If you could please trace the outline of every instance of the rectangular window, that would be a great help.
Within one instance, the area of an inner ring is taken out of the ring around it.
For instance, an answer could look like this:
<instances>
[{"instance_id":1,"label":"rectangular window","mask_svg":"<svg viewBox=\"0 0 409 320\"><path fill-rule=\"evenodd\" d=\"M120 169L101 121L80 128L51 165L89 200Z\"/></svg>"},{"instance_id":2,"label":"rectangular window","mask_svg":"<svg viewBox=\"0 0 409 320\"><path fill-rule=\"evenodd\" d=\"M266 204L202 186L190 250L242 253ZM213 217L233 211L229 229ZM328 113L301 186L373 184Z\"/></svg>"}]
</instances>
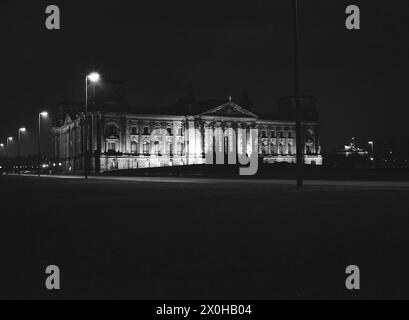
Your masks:
<instances>
[{"instance_id":1,"label":"rectangular window","mask_svg":"<svg viewBox=\"0 0 409 320\"><path fill-rule=\"evenodd\" d=\"M108 145L108 151L116 151L116 144L111 142L109 142Z\"/></svg>"},{"instance_id":2,"label":"rectangular window","mask_svg":"<svg viewBox=\"0 0 409 320\"><path fill-rule=\"evenodd\" d=\"M131 128L131 134L133 135L137 135L138 133L138 127L134 126Z\"/></svg>"},{"instance_id":3,"label":"rectangular window","mask_svg":"<svg viewBox=\"0 0 409 320\"><path fill-rule=\"evenodd\" d=\"M144 135L149 135L150 133L149 134L149 130L150 132L149 127L144 127L143 132Z\"/></svg>"}]
</instances>

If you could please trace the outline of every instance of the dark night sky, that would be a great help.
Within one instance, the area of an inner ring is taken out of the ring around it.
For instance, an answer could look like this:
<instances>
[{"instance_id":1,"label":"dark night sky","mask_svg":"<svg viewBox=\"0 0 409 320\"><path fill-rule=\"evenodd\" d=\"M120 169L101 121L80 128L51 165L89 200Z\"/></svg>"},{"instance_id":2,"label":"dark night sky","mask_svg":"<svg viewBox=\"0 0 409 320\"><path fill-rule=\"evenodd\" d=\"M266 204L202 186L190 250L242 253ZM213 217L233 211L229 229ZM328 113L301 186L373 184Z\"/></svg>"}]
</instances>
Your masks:
<instances>
[{"instance_id":1,"label":"dark night sky","mask_svg":"<svg viewBox=\"0 0 409 320\"><path fill-rule=\"evenodd\" d=\"M129 104L150 107L169 105L185 94L187 85L192 84L199 100L232 96L234 101L239 101L243 87L247 87L256 112L276 112L279 97L292 94L293 86L291 4L290 0L262 1L149 1L145 4L141 1L90 1L18 1L2 0L0 4L1 78L1 99L0 142L10 135L16 136L18 126L25 125L29 131L24 140L24 152L35 152L36 113L45 108L52 111L59 102L83 97L83 78L87 72L98 69L106 78L126 80ZM409 5L407 0L378 1L300 0L301 45L301 92L316 96L321 120L323 149L330 152L337 145L345 143L354 135L363 146L368 139L374 139L379 147L388 147L392 138L403 148L409 149L409 135L404 122L409 118L407 78L409 67L408 31L409 27ZM48 31L45 27L45 7L52 4L60 5L62 31ZM345 27L345 8L351 4L358 4L361 10L361 31L348 31Z\"/></svg>"}]
</instances>

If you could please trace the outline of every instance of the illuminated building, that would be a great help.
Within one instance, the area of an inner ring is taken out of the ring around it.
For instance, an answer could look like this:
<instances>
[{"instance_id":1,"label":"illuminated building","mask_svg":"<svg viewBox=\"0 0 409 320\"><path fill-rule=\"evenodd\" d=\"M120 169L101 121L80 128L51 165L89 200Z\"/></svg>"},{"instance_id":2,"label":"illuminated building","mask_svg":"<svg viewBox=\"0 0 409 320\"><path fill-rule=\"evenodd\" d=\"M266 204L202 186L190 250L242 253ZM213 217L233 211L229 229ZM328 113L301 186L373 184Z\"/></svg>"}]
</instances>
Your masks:
<instances>
[{"instance_id":1,"label":"illuminated building","mask_svg":"<svg viewBox=\"0 0 409 320\"><path fill-rule=\"evenodd\" d=\"M236 104L230 100L213 107L204 105L199 112L190 108L184 113L169 109L154 110L138 109L134 111L121 112L117 111L102 111L90 110L89 115L89 150L91 150L91 171L96 173L111 170L198 164L206 164L205 153L207 137L208 129L221 128L217 131L223 135L223 139L228 139L227 130L231 128L236 132L238 128L246 129L257 128L259 136L258 142L259 158L265 163L285 162L296 163L295 121L283 119L279 116L267 115L258 115ZM82 172L84 167L84 152L85 148L84 133L84 115L71 109L65 116L65 120L52 129L54 157L63 164L63 168L68 172ZM317 120L304 120L303 124L305 143L305 164L322 165L319 131L319 125Z\"/></svg>"}]
</instances>

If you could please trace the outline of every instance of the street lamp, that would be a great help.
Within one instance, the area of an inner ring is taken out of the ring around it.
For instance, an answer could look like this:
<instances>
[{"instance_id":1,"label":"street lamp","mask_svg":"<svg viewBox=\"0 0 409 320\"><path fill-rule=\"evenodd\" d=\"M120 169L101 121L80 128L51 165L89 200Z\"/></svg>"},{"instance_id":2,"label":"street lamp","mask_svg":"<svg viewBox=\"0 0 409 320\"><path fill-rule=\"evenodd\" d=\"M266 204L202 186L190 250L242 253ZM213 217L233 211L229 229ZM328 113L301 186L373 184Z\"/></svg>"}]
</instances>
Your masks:
<instances>
[{"instance_id":1,"label":"street lamp","mask_svg":"<svg viewBox=\"0 0 409 320\"><path fill-rule=\"evenodd\" d=\"M374 142L372 141L368 141L368 143L371 147L371 161L374 161Z\"/></svg>"},{"instance_id":2,"label":"street lamp","mask_svg":"<svg viewBox=\"0 0 409 320\"><path fill-rule=\"evenodd\" d=\"M86 88L85 89L85 142L84 163L84 169L85 179L88 179L88 167L89 163L88 146L88 82L95 83L99 81L100 80L100 76L98 73L94 72L86 76L85 81Z\"/></svg>"},{"instance_id":3,"label":"street lamp","mask_svg":"<svg viewBox=\"0 0 409 320\"><path fill-rule=\"evenodd\" d=\"M13 141L13 137L8 137L6 143L7 160L7 166L9 166L9 142ZM6 169L7 171L7 168Z\"/></svg>"},{"instance_id":4,"label":"street lamp","mask_svg":"<svg viewBox=\"0 0 409 320\"><path fill-rule=\"evenodd\" d=\"M373 154L374 148L374 142L372 141L368 141L368 143L371 147L372 154Z\"/></svg>"},{"instance_id":5,"label":"street lamp","mask_svg":"<svg viewBox=\"0 0 409 320\"><path fill-rule=\"evenodd\" d=\"M21 133L25 133L26 132L26 128L24 127L20 127L18 131L18 152L17 159L18 171L18 175L20 175L20 159L21 143Z\"/></svg>"},{"instance_id":6,"label":"street lamp","mask_svg":"<svg viewBox=\"0 0 409 320\"><path fill-rule=\"evenodd\" d=\"M48 112L44 111L38 114L38 176L40 176L41 166L41 117L47 118L46 117L48 116Z\"/></svg>"}]
</instances>

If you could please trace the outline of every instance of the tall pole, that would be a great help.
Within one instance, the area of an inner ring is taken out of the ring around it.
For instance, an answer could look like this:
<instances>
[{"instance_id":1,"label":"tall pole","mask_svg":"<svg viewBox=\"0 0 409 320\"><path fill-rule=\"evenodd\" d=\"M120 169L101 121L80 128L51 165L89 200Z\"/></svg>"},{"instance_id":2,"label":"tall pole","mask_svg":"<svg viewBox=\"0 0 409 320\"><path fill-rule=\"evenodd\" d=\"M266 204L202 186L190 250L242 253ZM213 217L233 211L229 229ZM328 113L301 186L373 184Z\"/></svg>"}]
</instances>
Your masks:
<instances>
[{"instance_id":1,"label":"tall pole","mask_svg":"<svg viewBox=\"0 0 409 320\"><path fill-rule=\"evenodd\" d=\"M296 122L296 155L297 177L297 187L302 189L303 185L303 176L304 154L303 145L302 138L303 140L301 121L300 93L299 76L299 68L298 45L298 0L294 0L294 9L293 7L294 15L294 28L293 26L294 32L294 90L295 100Z\"/></svg>"},{"instance_id":2,"label":"tall pole","mask_svg":"<svg viewBox=\"0 0 409 320\"><path fill-rule=\"evenodd\" d=\"M85 127L85 143L84 162L84 169L85 179L88 179L88 76L86 76L85 79Z\"/></svg>"},{"instance_id":3,"label":"tall pole","mask_svg":"<svg viewBox=\"0 0 409 320\"><path fill-rule=\"evenodd\" d=\"M20 175L20 145L21 135L21 131L19 128L18 133L18 146L17 161L17 165L18 175Z\"/></svg>"},{"instance_id":4,"label":"tall pole","mask_svg":"<svg viewBox=\"0 0 409 320\"><path fill-rule=\"evenodd\" d=\"M88 132L88 76L86 76L85 79L85 126L84 124L85 132L85 141L84 160L84 169L85 179L88 179Z\"/></svg>"},{"instance_id":5,"label":"tall pole","mask_svg":"<svg viewBox=\"0 0 409 320\"><path fill-rule=\"evenodd\" d=\"M40 178L41 155L41 141L40 143L41 137L41 113L39 113L38 116L38 175Z\"/></svg>"},{"instance_id":6,"label":"tall pole","mask_svg":"<svg viewBox=\"0 0 409 320\"><path fill-rule=\"evenodd\" d=\"M88 80L91 82L98 82L100 78L99 74L95 72L93 72L85 77L85 127L85 146L84 163L84 167L85 179L88 179L88 171L90 163L88 145Z\"/></svg>"},{"instance_id":7,"label":"tall pole","mask_svg":"<svg viewBox=\"0 0 409 320\"><path fill-rule=\"evenodd\" d=\"M8 137L7 139L6 146L7 156L7 160L6 171L10 170L9 169L10 162L9 159L9 141L13 140L10 138L12 137Z\"/></svg>"}]
</instances>

